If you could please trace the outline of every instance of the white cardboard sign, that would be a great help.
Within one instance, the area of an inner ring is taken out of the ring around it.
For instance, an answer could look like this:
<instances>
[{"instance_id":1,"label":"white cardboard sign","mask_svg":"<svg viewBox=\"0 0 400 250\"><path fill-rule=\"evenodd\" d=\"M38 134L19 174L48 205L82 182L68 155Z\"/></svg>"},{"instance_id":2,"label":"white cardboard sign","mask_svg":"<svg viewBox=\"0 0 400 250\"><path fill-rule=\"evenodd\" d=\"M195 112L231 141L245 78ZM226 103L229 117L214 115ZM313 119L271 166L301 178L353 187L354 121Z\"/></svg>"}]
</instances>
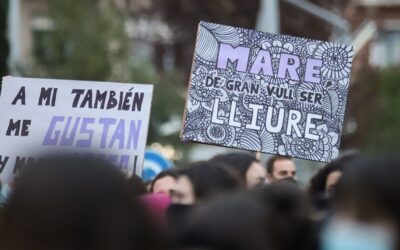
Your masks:
<instances>
[{"instance_id":1,"label":"white cardboard sign","mask_svg":"<svg viewBox=\"0 0 400 250\"><path fill-rule=\"evenodd\" d=\"M134 173L141 176L143 162L148 130L152 97L153 85L101 82L24 78L20 78L7 76L3 78L2 92L0 102L0 179L3 184L10 182L26 163L43 154L54 153L61 151L79 155L92 155L103 158L112 162L123 172L129 176Z\"/></svg>"},{"instance_id":2,"label":"white cardboard sign","mask_svg":"<svg viewBox=\"0 0 400 250\"><path fill-rule=\"evenodd\" d=\"M352 46L283 35L274 34L205 22L200 22L188 91L187 101L181 138L184 141L190 141L295 157L315 161L328 162L338 155L347 97L353 52Z\"/></svg>"}]
</instances>

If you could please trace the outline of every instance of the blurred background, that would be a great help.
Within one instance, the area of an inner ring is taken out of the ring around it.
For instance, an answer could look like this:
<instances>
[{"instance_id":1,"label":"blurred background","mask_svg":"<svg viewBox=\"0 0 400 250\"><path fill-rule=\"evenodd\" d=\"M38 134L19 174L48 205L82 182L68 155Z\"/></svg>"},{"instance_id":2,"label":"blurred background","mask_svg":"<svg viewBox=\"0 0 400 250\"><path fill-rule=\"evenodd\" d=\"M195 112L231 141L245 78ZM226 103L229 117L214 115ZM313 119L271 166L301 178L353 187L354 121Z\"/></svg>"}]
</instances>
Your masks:
<instances>
[{"instance_id":1,"label":"blurred background","mask_svg":"<svg viewBox=\"0 0 400 250\"><path fill-rule=\"evenodd\" d=\"M189 161L207 159L215 154L225 152L230 149L210 146L184 143L178 141L198 22L202 20L270 32L350 44L356 48L341 147L342 151L357 149L366 153L399 150L400 142L400 0L188 0L0 0L0 72L2 76L9 74L18 76L144 83L151 83L155 85L148 142L149 148L159 152L178 166ZM298 161L300 181L304 183L322 165L314 162ZM262 155L263 161L269 156Z\"/></svg>"}]
</instances>

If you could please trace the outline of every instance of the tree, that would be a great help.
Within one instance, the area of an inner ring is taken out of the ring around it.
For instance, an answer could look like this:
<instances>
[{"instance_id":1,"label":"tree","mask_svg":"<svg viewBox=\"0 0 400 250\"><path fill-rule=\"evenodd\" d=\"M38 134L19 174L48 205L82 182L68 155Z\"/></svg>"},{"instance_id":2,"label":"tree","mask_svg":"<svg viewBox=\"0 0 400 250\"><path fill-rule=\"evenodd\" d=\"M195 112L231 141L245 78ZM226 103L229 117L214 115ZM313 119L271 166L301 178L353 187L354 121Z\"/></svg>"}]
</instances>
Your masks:
<instances>
[{"instance_id":1,"label":"tree","mask_svg":"<svg viewBox=\"0 0 400 250\"><path fill-rule=\"evenodd\" d=\"M171 0L167 1L163 0L151 0L147 1L135 0L125 0L129 9L132 17L138 19L145 17L152 19L159 19L170 28L172 37L168 47L171 51L175 60L175 68L187 74L190 70L196 38L196 32L198 23L202 20L212 22L253 29L256 25L256 21L259 8L260 0L223 0L219 1L213 0ZM157 41L154 43L155 53L155 63L159 62L158 60L163 57L166 52L164 41ZM158 70L163 70L162 65L158 64Z\"/></svg>"},{"instance_id":2,"label":"tree","mask_svg":"<svg viewBox=\"0 0 400 250\"><path fill-rule=\"evenodd\" d=\"M124 78L127 76L120 76L116 77L115 74L122 61L127 62L128 50L123 30L123 19L111 2L102 0L86 0L74 1L53 0L48 1L49 11L49 16L53 24L53 29L47 32L43 37L43 44L41 49L39 49L34 58L35 66L31 73L43 75L47 77L60 78L65 78L85 80L108 80L112 78Z\"/></svg>"},{"instance_id":3,"label":"tree","mask_svg":"<svg viewBox=\"0 0 400 250\"><path fill-rule=\"evenodd\" d=\"M343 132L341 143L341 148L348 148L352 149L356 148L361 149L365 148L368 143L368 136L370 132L371 125L377 117L377 108L379 87L381 83L379 72L371 68L365 68L352 76L351 83L348 94Z\"/></svg>"},{"instance_id":4,"label":"tree","mask_svg":"<svg viewBox=\"0 0 400 250\"><path fill-rule=\"evenodd\" d=\"M392 68L385 69L379 72L379 80L377 84L377 98L376 107L377 111L375 116L372 117L370 123L371 125L369 131L366 149L371 152L381 152L396 151L400 150L400 82L400 67Z\"/></svg>"},{"instance_id":5,"label":"tree","mask_svg":"<svg viewBox=\"0 0 400 250\"><path fill-rule=\"evenodd\" d=\"M148 140L148 144L155 142L172 145L176 148L182 149L187 146L180 143L178 130L168 134L163 133L161 126L169 121L171 117L181 116L184 108L184 97L182 91L177 86L183 79L182 74L173 71L160 74L155 71L153 63L132 53L132 42L125 33L124 26L127 19L125 12L115 6L113 1L103 0L82 0L76 1L54 0L48 0L49 10L49 16L52 22L53 29L41 35L42 46L37 49L33 59L34 65L26 69L32 69L21 73L28 76L69 79L145 83L155 84Z\"/></svg>"}]
</instances>

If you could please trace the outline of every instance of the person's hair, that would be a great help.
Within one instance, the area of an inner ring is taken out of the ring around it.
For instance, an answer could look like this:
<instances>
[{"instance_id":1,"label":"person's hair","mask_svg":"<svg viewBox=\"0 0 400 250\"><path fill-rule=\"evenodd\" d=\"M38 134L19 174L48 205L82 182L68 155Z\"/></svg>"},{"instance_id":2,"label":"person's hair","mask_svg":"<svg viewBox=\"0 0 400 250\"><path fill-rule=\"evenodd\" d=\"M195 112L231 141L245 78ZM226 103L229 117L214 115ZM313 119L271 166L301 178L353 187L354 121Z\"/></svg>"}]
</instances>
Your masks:
<instances>
[{"instance_id":1,"label":"person's hair","mask_svg":"<svg viewBox=\"0 0 400 250\"><path fill-rule=\"evenodd\" d=\"M243 250L252 249L256 250L260 249L269 249L290 250L294 249L305 250L315 249L312 231L312 224L309 218L309 209L306 198L302 191L296 186L286 182L278 182L258 189L243 192L239 192L229 196L218 197L218 199L212 199L207 203L200 206L195 210L193 215L189 220L190 222L188 227L179 239L180 246L185 249L230 249Z\"/></svg>"},{"instance_id":2,"label":"person's hair","mask_svg":"<svg viewBox=\"0 0 400 250\"><path fill-rule=\"evenodd\" d=\"M167 176L169 176L175 179L179 176L178 171L174 169L169 169L171 170L165 170L161 172L151 181L150 190L151 194L154 190L154 186L155 184L158 180Z\"/></svg>"},{"instance_id":3,"label":"person's hair","mask_svg":"<svg viewBox=\"0 0 400 250\"><path fill-rule=\"evenodd\" d=\"M394 155L392 156L368 157L356 160L344 171L343 176L339 181L334 195L336 203L336 208L341 211L351 211L353 216L362 221L374 221L374 219L388 219L393 222L398 232L400 232L400 218L399 214L400 208L400 186L399 182L400 176L400 158Z\"/></svg>"},{"instance_id":4,"label":"person's hair","mask_svg":"<svg viewBox=\"0 0 400 250\"><path fill-rule=\"evenodd\" d=\"M148 193L147 192L145 185L143 183L142 179L138 176L134 174L128 179L128 183L132 186L131 187L134 191L137 197L138 196Z\"/></svg>"},{"instance_id":5,"label":"person's hair","mask_svg":"<svg viewBox=\"0 0 400 250\"><path fill-rule=\"evenodd\" d=\"M196 201L205 199L216 194L228 191L234 190L240 186L240 180L235 173L231 172L229 168L225 166L218 162L208 161L200 161L190 164L187 168L180 170L180 176L187 176L189 179L193 187L194 194Z\"/></svg>"},{"instance_id":6,"label":"person's hair","mask_svg":"<svg viewBox=\"0 0 400 250\"><path fill-rule=\"evenodd\" d=\"M291 160L292 162L292 158L287 156L273 155L275 156L272 156L268 159L266 163L267 171L268 174L272 174L274 170L274 163L279 160Z\"/></svg>"},{"instance_id":7,"label":"person's hair","mask_svg":"<svg viewBox=\"0 0 400 250\"><path fill-rule=\"evenodd\" d=\"M5 207L4 216L0 226L0 249L121 249L165 249L163 236L151 223L148 216L135 199L135 193L126 179L115 167L110 165L103 160L88 158L75 158L60 156L52 156L25 167L15 184L14 190L9 202ZM151 239L157 236L157 240Z\"/></svg>"},{"instance_id":8,"label":"person's hair","mask_svg":"<svg viewBox=\"0 0 400 250\"><path fill-rule=\"evenodd\" d=\"M147 192L151 192L150 189L151 189L152 181L153 180L146 180L148 181L143 181L143 185L145 188Z\"/></svg>"},{"instance_id":9,"label":"person's hair","mask_svg":"<svg viewBox=\"0 0 400 250\"><path fill-rule=\"evenodd\" d=\"M315 198L325 191L326 184L328 176L333 172L338 171L343 172L346 167L353 161L357 159L360 155L357 153L352 153L354 154L349 154L339 158L335 159L322 168L314 175L310 181L310 185L308 191L309 195L313 198Z\"/></svg>"},{"instance_id":10,"label":"person's hair","mask_svg":"<svg viewBox=\"0 0 400 250\"><path fill-rule=\"evenodd\" d=\"M316 249L316 239L314 238L312 222L310 218L310 207L306 196L300 188L291 181L279 181L253 191L259 202L261 203L266 214L265 221L266 232L265 237L267 237L272 249L289 250L296 249L303 250Z\"/></svg>"},{"instance_id":11,"label":"person's hair","mask_svg":"<svg viewBox=\"0 0 400 250\"><path fill-rule=\"evenodd\" d=\"M180 248L185 249L204 249L249 250L247 249L256 250L270 249L265 229L265 222L266 212L256 199L247 192L239 192L232 195L220 197L213 199L194 210L192 215L188 220L189 222L187 227L181 234L177 241Z\"/></svg>"},{"instance_id":12,"label":"person's hair","mask_svg":"<svg viewBox=\"0 0 400 250\"><path fill-rule=\"evenodd\" d=\"M225 154L222 154L215 156L211 159L211 161L220 162L225 164L230 167L235 171L236 171L244 184L246 181L246 176L247 172L251 165L255 162L260 162L255 157L249 154L241 153L229 153Z\"/></svg>"}]
</instances>

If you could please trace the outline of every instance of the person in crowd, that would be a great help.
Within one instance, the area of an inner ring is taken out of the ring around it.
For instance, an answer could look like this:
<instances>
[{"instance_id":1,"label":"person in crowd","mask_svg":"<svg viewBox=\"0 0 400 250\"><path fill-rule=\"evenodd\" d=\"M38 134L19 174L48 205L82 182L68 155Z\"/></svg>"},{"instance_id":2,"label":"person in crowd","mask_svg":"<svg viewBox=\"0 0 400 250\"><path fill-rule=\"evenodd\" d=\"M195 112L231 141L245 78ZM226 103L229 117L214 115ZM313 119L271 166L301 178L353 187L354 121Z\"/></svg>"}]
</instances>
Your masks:
<instances>
[{"instance_id":1,"label":"person in crowd","mask_svg":"<svg viewBox=\"0 0 400 250\"><path fill-rule=\"evenodd\" d=\"M331 202L331 196L335 189L336 185L340 179L342 175L345 168L353 161L360 157L358 152L352 152L342 156L332 161L322 168L312 177L308 190L309 195L314 208L318 211L330 210Z\"/></svg>"},{"instance_id":2,"label":"person in crowd","mask_svg":"<svg viewBox=\"0 0 400 250\"><path fill-rule=\"evenodd\" d=\"M309 189L309 194L314 195L321 193L331 193L334 189L340 178L346 166L350 164L351 162L359 157L359 153L352 153L338 158L332 161L318 171L316 175L311 179Z\"/></svg>"},{"instance_id":3,"label":"person in crowd","mask_svg":"<svg viewBox=\"0 0 400 250\"><path fill-rule=\"evenodd\" d=\"M167 210L170 205L170 198L168 195L161 193L155 194L149 193L147 194L141 195L138 199L139 201L146 210L151 216L155 223L157 223L161 228L166 229L167 221Z\"/></svg>"},{"instance_id":4,"label":"person in crowd","mask_svg":"<svg viewBox=\"0 0 400 250\"><path fill-rule=\"evenodd\" d=\"M400 186L399 182L400 176L400 158L397 156L383 156L379 157L358 159L353 162L346 168L334 194L335 206L335 215L322 234L321 241L321 249L328 250L352 250L367 249L396 250L400 249L400 217L399 213L400 209Z\"/></svg>"},{"instance_id":5,"label":"person in crowd","mask_svg":"<svg viewBox=\"0 0 400 250\"><path fill-rule=\"evenodd\" d=\"M246 192L242 191L228 196L219 197L201 205L193 211L193 215L188 220L187 229L182 231L178 238L177 243L178 249L202 249L225 250L259 250L270 249L266 235L265 225L266 215L266 211L253 196Z\"/></svg>"},{"instance_id":6,"label":"person in crowd","mask_svg":"<svg viewBox=\"0 0 400 250\"><path fill-rule=\"evenodd\" d=\"M128 183L132 186L131 187L134 191L136 196L138 196L143 195L147 193L147 191L140 177L134 174L128 179Z\"/></svg>"},{"instance_id":7,"label":"person in crowd","mask_svg":"<svg viewBox=\"0 0 400 250\"><path fill-rule=\"evenodd\" d=\"M181 234L186 231L189 219L192 214L193 210L197 205L206 203L210 199L214 197L220 197L223 195L236 190L240 187L240 181L236 174L227 167L220 163L211 161L202 161L189 164L187 167L179 171L179 175L177 178L176 184L171 191L171 204L167 211L167 218L169 235L173 242L177 242Z\"/></svg>"},{"instance_id":8,"label":"person in crowd","mask_svg":"<svg viewBox=\"0 0 400 250\"><path fill-rule=\"evenodd\" d=\"M14 186L13 193L8 204L6 205L3 219L0 225L0 248L8 250L33 249L147 249L169 249L164 237L151 222L148 216L135 198L135 192L125 178L116 168L101 160L89 158L75 158L60 156L52 156L25 167Z\"/></svg>"},{"instance_id":9,"label":"person in crowd","mask_svg":"<svg viewBox=\"0 0 400 250\"><path fill-rule=\"evenodd\" d=\"M317 249L317 240L315 237L315 228L311 218L311 211L306 194L299 188L295 182L291 181L292 178L278 180L277 181L258 190L254 190L256 198L261 204L266 214L265 224L266 236L271 247L270 249L281 250L313 250Z\"/></svg>"},{"instance_id":10,"label":"person in crowd","mask_svg":"<svg viewBox=\"0 0 400 250\"><path fill-rule=\"evenodd\" d=\"M286 178L291 178L296 179L296 167L295 163L292 159L292 158L284 156L280 156L276 155L278 156L273 156L268 159L266 163L267 171L267 177L270 183Z\"/></svg>"},{"instance_id":11,"label":"person in crowd","mask_svg":"<svg viewBox=\"0 0 400 250\"><path fill-rule=\"evenodd\" d=\"M143 181L143 185L148 193L151 193L151 186L153 181L151 180L146 180L148 181Z\"/></svg>"},{"instance_id":12,"label":"person in crowd","mask_svg":"<svg viewBox=\"0 0 400 250\"><path fill-rule=\"evenodd\" d=\"M176 179L179 173L175 170L166 170L161 172L160 172L153 180L150 187L150 192L154 194L159 194L159 193L167 195L169 195L171 190L174 186L176 182Z\"/></svg>"},{"instance_id":13,"label":"person in crowd","mask_svg":"<svg viewBox=\"0 0 400 250\"><path fill-rule=\"evenodd\" d=\"M283 183L287 183L298 187L298 183L297 180L291 177L287 177L280 179L274 182L280 183L283 182Z\"/></svg>"},{"instance_id":14,"label":"person in crowd","mask_svg":"<svg viewBox=\"0 0 400 250\"><path fill-rule=\"evenodd\" d=\"M225 163L237 172L243 183L245 183L246 187L250 188L262 186L265 184L266 176L266 171L257 159L253 156L249 154L239 153L229 153L225 154L221 154L214 157L210 160Z\"/></svg>"},{"instance_id":15,"label":"person in crowd","mask_svg":"<svg viewBox=\"0 0 400 250\"><path fill-rule=\"evenodd\" d=\"M180 171L174 187L171 191L171 195L172 203L190 205L203 201L212 196L237 189L240 185L240 180L234 172L230 171L229 167L225 166L221 163L212 161L201 161L190 164L187 168Z\"/></svg>"},{"instance_id":16,"label":"person in crowd","mask_svg":"<svg viewBox=\"0 0 400 250\"><path fill-rule=\"evenodd\" d=\"M256 250L261 249L288 250L298 249L305 250L314 250L316 246L315 241L312 236L313 230L311 222L309 218L309 209L305 195L298 187L287 182L277 182L259 189L255 189L247 191L238 192L232 195L212 199L207 203L199 205L193 212L186 229L179 238L179 246L183 249L246 250L249 249Z\"/></svg>"}]
</instances>

